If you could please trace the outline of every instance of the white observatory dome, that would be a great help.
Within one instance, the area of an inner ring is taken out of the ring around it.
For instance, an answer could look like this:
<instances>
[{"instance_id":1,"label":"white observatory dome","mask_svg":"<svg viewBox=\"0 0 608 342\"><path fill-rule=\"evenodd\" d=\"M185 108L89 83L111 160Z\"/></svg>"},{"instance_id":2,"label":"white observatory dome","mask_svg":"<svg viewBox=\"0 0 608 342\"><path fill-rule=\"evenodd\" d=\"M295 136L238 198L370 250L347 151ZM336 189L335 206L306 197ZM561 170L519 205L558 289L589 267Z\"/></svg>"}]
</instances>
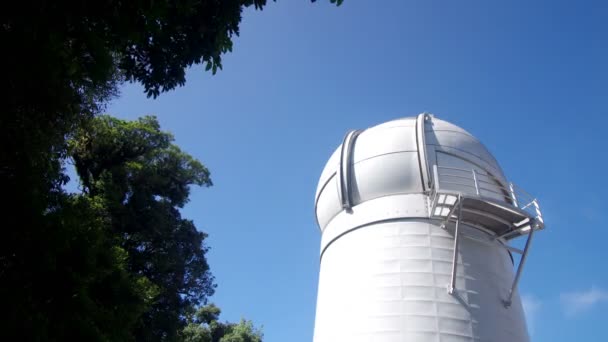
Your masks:
<instances>
[{"instance_id":1,"label":"white observatory dome","mask_svg":"<svg viewBox=\"0 0 608 342\"><path fill-rule=\"evenodd\" d=\"M537 201L507 181L497 161L479 141L463 129L425 113L415 117L398 119L361 131L350 132L328 161L320 177L315 200L316 218L321 231L321 261L314 342L396 341L528 341L524 315L516 287L529 244L522 250L508 246L508 240L543 228L542 216ZM521 253L523 258L514 274L511 252Z\"/></svg>"}]
</instances>

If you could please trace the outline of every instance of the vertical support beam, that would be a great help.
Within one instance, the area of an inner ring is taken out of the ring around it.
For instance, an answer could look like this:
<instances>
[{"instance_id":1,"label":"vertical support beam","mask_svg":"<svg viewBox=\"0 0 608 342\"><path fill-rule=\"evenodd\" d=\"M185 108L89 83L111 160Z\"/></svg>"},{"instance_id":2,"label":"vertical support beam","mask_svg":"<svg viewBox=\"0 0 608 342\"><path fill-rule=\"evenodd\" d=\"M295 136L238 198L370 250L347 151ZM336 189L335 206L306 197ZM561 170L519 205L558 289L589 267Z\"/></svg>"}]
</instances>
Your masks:
<instances>
[{"instance_id":1,"label":"vertical support beam","mask_svg":"<svg viewBox=\"0 0 608 342\"><path fill-rule=\"evenodd\" d=\"M462 208L462 202L460 196L458 198L458 214L457 219L455 225L455 229L454 236L455 234L453 253L453 261L451 277L451 281L448 287L448 294L454 294L456 282L457 266L458 259L459 239L459 227L461 218Z\"/></svg>"},{"instance_id":2,"label":"vertical support beam","mask_svg":"<svg viewBox=\"0 0 608 342\"><path fill-rule=\"evenodd\" d=\"M509 307L512 302L512 298L517 288L520 277L523 270L528 253L532 238L535 231L535 227L532 227L528 236L523 253L520 260L513 283L510 289L508 296L504 302L505 307Z\"/></svg>"}]
</instances>

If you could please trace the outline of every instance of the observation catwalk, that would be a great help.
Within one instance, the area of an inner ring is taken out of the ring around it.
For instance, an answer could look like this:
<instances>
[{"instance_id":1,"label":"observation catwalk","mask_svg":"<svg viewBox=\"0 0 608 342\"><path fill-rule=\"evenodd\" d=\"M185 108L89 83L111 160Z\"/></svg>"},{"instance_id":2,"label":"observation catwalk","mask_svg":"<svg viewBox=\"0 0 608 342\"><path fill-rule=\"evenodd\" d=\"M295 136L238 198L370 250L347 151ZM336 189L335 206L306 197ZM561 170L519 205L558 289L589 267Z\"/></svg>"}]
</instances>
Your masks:
<instances>
[{"instance_id":1,"label":"observation catwalk","mask_svg":"<svg viewBox=\"0 0 608 342\"><path fill-rule=\"evenodd\" d=\"M314 337L314 342L400 342L491 341L502 342L529 341L524 314L517 287L534 232L544 228L542 214L537 200L507 180L496 160L478 140L461 128L428 114L421 114L416 117L393 120L362 131L349 132L322 171L315 199L316 218L322 234L320 269ZM522 235L526 239L524 250L510 246L509 241Z\"/></svg>"}]
</instances>

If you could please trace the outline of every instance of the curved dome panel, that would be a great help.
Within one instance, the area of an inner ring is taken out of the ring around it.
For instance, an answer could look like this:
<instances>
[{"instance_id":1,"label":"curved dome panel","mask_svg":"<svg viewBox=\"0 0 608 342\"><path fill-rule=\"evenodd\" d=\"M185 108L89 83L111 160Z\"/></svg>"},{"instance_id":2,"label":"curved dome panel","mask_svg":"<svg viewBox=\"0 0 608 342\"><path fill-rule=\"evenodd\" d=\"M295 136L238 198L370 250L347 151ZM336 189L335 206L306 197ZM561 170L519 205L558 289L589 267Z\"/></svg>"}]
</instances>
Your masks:
<instances>
[{"instance_id":1,"label":"curved dome panel","mask_svg":"<svg viewBox=\"0 0 608 342\"><path fill-rule=\"evenodd\" d=\"M474 169L483 176L490 178L489 189L500 193L491 195L499 200L505 200L498 189L505 186L506 181L502 171L496 160L482 143L465 130L457 126L429 115L424 115L423 132L417 127L417 117L408 117L383 123L360 132L353 140L352 147L347 164L351 185L349 190L353 206L379 197L400 194L424 193L427 189L423 183L426 176L432 178L432 166L436 165L449 167L454 166L470 170ZM330 157L321 175L316 192L316 211L317 219L321 230L343 209L340 194L340 176L338 172L343 155L344 146L340 145ZM458 186L457 191L473 191L473 189L464 189ZM428 176L422 173L428 164ZM420 148L420 141L424 141L424 147ZM459 177L457 173L453 177Z\"/></svg>"}]
</instances>

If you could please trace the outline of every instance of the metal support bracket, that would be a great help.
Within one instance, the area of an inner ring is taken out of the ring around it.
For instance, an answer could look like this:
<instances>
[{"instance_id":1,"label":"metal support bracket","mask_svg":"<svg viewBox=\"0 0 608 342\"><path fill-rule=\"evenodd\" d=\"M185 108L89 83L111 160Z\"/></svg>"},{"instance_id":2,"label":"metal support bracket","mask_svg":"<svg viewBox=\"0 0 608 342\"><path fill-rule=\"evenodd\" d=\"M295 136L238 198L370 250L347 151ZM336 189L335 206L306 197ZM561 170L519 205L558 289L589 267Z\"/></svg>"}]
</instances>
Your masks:
<instances>
[{"instance_id":1,"label":"metal support bracket","mask_svg":"<svg viewBox=\"0 0 608 342\"><path fill-rule=\"evenodd\" d=\"M503 301L504 305L508 308L512 303L512 298L517 288L519 280L523 270L530 246L535 229L534 230L534 226L530 231L518 266L513 282L508 294L507 298Z\"/></svg>"},{"instance_id":2,"label":"metal support bracket","mask_svg":"<svg viewBox=\"0 0 608 342\"><path fill-rule=\"evenodd\" d=\"M445 219L441 224L441 228L446 228L449 221L452 216L455 212L458 207L459 211L457 221L460 220L461 215L462 199L460 195L458 195L456 200L452 206L452 207Z\"/></svg>"}]
</instances>

